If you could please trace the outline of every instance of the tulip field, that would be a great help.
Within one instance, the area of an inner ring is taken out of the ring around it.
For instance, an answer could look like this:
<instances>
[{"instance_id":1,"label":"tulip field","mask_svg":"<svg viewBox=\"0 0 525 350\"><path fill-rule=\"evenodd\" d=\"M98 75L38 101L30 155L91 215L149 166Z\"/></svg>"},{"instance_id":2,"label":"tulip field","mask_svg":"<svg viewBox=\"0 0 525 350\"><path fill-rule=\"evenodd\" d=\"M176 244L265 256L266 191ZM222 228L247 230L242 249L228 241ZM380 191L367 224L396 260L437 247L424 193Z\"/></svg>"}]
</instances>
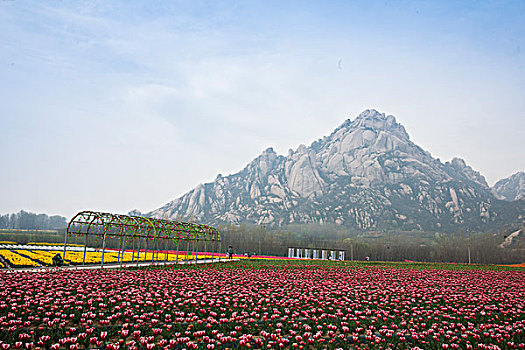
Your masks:
<instances>
[{"instance_id":1,"label":"tulip field","mask_svg":"<svg viewBox=\"0 0 525 350\"><path fill-rule=\"evenodd\" d=\"M282 260L278 261L243 261L192 266L167 265L147 268L78 270L72 269L47 269L29 272L14 272L0 271L0 349L265 349L525 349L525 270L516 268L429 264L396 264Z\"/></svg>"}]
</instances>

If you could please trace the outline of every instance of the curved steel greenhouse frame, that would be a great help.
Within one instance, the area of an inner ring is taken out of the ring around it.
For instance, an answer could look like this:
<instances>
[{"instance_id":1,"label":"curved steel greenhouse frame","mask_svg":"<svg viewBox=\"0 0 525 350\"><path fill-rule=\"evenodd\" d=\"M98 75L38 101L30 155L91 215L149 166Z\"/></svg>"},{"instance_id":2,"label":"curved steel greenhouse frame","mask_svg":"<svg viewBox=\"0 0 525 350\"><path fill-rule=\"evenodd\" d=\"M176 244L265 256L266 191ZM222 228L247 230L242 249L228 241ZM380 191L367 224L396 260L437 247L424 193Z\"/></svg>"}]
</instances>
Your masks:
<instances>
[{"instance_id":1,"label":"curved steel greenhouse frame","mask_svg":"<svg viewBox=\"0 0 525 350\"><path fill-rule=\"evenodd\" d=\"M216 248L216 244L222 241L218 230L209 225L172 221L168 220L91 211L83 211L78 213L71 219L65 232L63 256L64 260L66 256L67 238L74 234L85 236L83 264L85 264L88 236L95 236L102 239L102 255L101 266L104 266L104 255L106 248L106 239L111 236L119 239L118 261L122 266L126 244L131 242L133 247L132 263L136 260L136 264L139 265L141 241L144 241L144 261L148 251L148 241L152 242L152 262L158 261L159 241L164 243L165 263L167 262L168 252L167 245L171 242L176 242L177 256L175 263L179 263L179 246L181 241L186 241L186 260L188 260L191 241L193 245L192 257L196 260L195 244L204 241L204 258L206 259L208 241ZM215 252L210 252L212 261L215 256ZM136 256L135 254L136 242L138 246Z\"/></svg>"}]
</instances>

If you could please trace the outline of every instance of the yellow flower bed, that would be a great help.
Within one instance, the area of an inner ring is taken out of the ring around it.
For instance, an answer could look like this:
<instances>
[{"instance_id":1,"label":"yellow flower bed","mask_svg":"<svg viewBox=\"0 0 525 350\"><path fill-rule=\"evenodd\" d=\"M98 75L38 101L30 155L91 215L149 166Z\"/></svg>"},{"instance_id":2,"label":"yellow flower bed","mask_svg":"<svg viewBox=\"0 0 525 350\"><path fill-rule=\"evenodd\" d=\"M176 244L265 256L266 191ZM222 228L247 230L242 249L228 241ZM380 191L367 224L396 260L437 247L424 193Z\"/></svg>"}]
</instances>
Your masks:
<instances>
[{"instance_id":1,"label":"yellow flower bed","mask_svg":"<svg viewBox=\"0 0 525 350\"><path fill-rule=\"evenodd\" d=\"M26 266L35 267L39 267L40 265L32 260L22 256L20 254L12 252L9 250L0 250L0 255L5 259L14 267L28 267Z\"/></svg>"},{"instance_id":2,"label":"yellow flower bed","mask_svg":"<svg viewBox=\"0 0 525 350\"><path fill-rule=\"evenodd\" d=\"M17 242L9 241L0 241L0 244L17 244Z\"/></svg>"},{"instance_id":3,"label":"yellow flower bed","mask_svg":"<svg viewBox=\"0 0 525 350\"><path fill-rule=\"evenodd\" d=\"M41 250L36 251L26 250L16 250L15 252L26 255L32 259L36 260L43 265L52 265L52 259L56 254L56 252L46 251L39 251Z\"/></svg>"},{"instance_id":4,"label":"yellow flower bed","mask_svg":"<svg viewBox=\"0 0 525 350\"><path fill-rule=\"evenodd\" d=\"M97 264L101 262L101 258L102 254L101 252L86 252L85 263L88 264ZM82 264L83 262L84 256L84 252L66 252L66 258L75 264ZM106 253L105 256L105 261L107 261L106 258Z\"/></svg>"},{"instance_id":5,"label":"yellow flower bed","mask_svg":"<svg viewBox=\"0 0 525 350\"><path fill-rule=\"evenodd\" d=\"M53 251L37 250L16 250L16 252L24 255L34 260L36 260L42 265L53 266L53 263L52 258L58 253L61 257L63 252L64 251L59 251L57 250ZM65 261L66 263L70 263L69 256Z\"/></svg>"},{"instance_id":6,"label":"yellow flower bed","mask_svg":"<svg viewBox=\"0 0 525 350\"><path fill-rule=\"evenodd\" d=\"M53 266L52 258L58 253L62 256L63 250L25 250L20 249L13 252L6 250L0 250L0 254L15 267L28 266ZM66 264L79 265L83 263L84 251L66 251L65 260ZM100 264L102 259L102 251L86 251L85 264ZM118 252L112 250L104 252L104 263L118 263ZM137 252L125 251L123 257L123 261L128 263L131 262L133 256L133 262L137 262ZM194 256L190 252L187 258L185 251L179 251L178 261L193 260ZM139 256L139 261L152 261L152 252L150 251L146 255L142 251ZM155 256L154 261L163 262L165 259L165 252L159 251ZM175 251L168 254L167 262L172 262L177 260L177 255ZM205 259L204 254L197 254L197 259ZM205 258L211 259L212 253L207 253ZM215 255L216 260L219 255ZM27 258L21 255L27 256Z\"/></svg>"},{"instance_id":7,"label":"yellow flower bed","mask_svg":"<svg viewBox=\"0 0 525 350\"><path fill-rule=\"evenodd\" d=\"M5 266L0 260L0 268L4 268Z\"/></svg>"},{"instance_id":8,"label":"yellow flower bed","mask_svg":"<svg viewBox=\"0 0 525 350\"><path fill-rule=\"evenodd\" d=\"M102 258L102 254L101 250L96 252L86 252L86 264L97 264L101 263ZM68 251L66 254L66 260L70 261L75 264L82 264L84 253L82 252L72 252ZM105 251L104 256L104 263L115 263L119 262L118 257L118 252L112 251ZM131 262L133 257L133 261L137 261L137 251L133 256L132 252L126 251L123 255L123 262ZM152 257L152 253L148 252L147 257L142 251L139 256L139 261L151 261ZM160 261L164 261L165 256L163 252L159 252L158 257L154 260ZM168 254L168 261L176 261L176 254ZM179 260L183 260L183 256L179 254Z\"/></svg>"}]
</instances>

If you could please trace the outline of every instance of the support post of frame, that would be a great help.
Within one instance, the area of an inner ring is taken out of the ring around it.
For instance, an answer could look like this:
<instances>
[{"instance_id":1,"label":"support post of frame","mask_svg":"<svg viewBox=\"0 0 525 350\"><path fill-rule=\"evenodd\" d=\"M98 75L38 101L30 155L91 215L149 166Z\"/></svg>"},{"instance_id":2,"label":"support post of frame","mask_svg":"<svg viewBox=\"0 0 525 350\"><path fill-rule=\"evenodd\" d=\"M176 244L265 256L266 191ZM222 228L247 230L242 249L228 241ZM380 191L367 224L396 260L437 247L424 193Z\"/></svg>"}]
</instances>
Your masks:
<instances>
[{"instance_id":1,"label":"support post of frame","mask_svg":"<svg viewBox=\"0 0 525 350\"><path fill-rule=\"evenodd\" d=\"M166 265L168 258L168 242L166 239L164 242L165 254L164 265Z\"/></svg>"},{"instance_id":2,"label":"support post of frame","mask_svg":"<svg viewBox=\"0 0 525 350\"><path fill-rule=\"evenodd\" d=\"M193 243L193 248L192 257L196 265L197 260L196 243L198 241L194 240Z\"/></svg>"},{"instance_id":3,"label":"support post of frame","mask_svg":"<svg viewBox=\"0 0 525 350\"><path fill-rule=\"evenodd\" d=\"M122 252L121 255L120 266L122 269L123 264L125 249L126 241L123 236Z\"/></svg>"},{"instance_id":4,"label":"support post of frame","mask_svg":"<svg viewBox=\"0 0 525 350\"><path fill-rule=\"evenodd\" d=\"M140 248L141 244L140 237L138 239L138 243L137 258L136 264L137 268L139 266L140 256Z\"/></svg>"},{"instance_id":5,"label":"support post of frame","mask_svg":"<svg viewBox=\"0 0 525 350\"><path fill-rule=\"evenodd\" d=\"M101 261L101 267L105 266L104 265L104 259L106 243L106 235L107 231L105 230L104 229L103 241L103 245Z\"/></svg>"},{"instance_id":6,"label":"support post of frame","mask_svg":"<svg viewBox=\"0 0 525 350\"><path fill-rule=\"evenodd\" d=\"M64 243L63 254L63 260L65 264L67 242L68 233L66 228L65 233Z\"/></svg>"},{"instance_id":7,"label":"support post of frame","mask_svg":"<svg viewBox=\"0 0 525 350\"><path fill-rule=\"evenodd\" d=\"M85 265L86 254L87 250L88 240L88 234L86 233L84 248L83 256L83 260L82 265Z\"/></svg>"},{"instance_id":8,"label":"support post of frame","mask_svg":"<svg viewBox=\"0 0 525 350\"><path fill-rule=\"evenodd\" d=\"M176 257L176 264L179 264L179 250L180 236L177 241L177 245L176 250L177 248Z\"/></svg>"},{"instance_id":9,"label":"support post of frame","mask_svg":"<svg viewBox=\"0 0 525 350\"><path fill-rule=\"evenodd\" d=\"M155 247L155 243L153 240L152 245L152 258L151 262L154 263L155 253L154 255L155 251L154 249Z\"/></svg>"},{"instance_id":10,"label":"support post of frame","mask_svg":"<svg viewBox=\"0 0 525 350\"><path fill-rule=\"evenodd\" d=\"M132 254L131 263L135 262L134 261L135 255L135 238L133 238L132 245Z\"/></svg>"},{"instance_id":11,"label":"support post of frame","mask_svg":"<svg viewBox=\"0 0 525 350\"><path fill-rule=\"evenodd\" d=\"M120 263L121 255L122 241L122 237L120 237L119 241L118 252L117 259L117 263Z\"/></svg>"}]
</instances>

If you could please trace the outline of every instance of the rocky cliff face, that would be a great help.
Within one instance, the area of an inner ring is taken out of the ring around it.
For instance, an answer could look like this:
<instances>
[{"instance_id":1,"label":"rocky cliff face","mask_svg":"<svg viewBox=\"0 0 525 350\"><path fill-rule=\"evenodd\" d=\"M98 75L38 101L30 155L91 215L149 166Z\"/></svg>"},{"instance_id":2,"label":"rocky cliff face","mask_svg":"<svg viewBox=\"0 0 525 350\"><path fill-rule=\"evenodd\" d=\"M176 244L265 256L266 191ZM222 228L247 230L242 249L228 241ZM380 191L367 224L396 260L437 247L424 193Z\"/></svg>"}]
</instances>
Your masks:
<instances>
[{"instance_id":1,"label":"rocky cliff face","mask_svg":"<svg viewBox=\"0 0 525 350\"><path fill-rule=\"evenodd\" d=\"M219 175L213 182L201 185L179 198L150 213L154 217L183 218L191 217L210 224L229 223L250 223L277 226L295 223L332 223L362 230L381 229L391 229L456 230L461 227L467 229L478 230L507 221L523 221L524 207L523 203L516 205L497 200L481 174L470 167L461 159L456 158L443 164L411 141L404 127L396 121L394 116L382 114L374 110L366 110L353 120L347 120L329 135L307 146L301 144L295 151L290 149L287 156L277 155L272 148L266 150L239 172L225 177Z\"/></svg>"},{"instance_id":2,"label":"rocky cliff face","mask_svg":"<svg viewBox=\"0 0 525 350\"><path fill-rule=\"evenodd\" d=\"M503 200L510 201L525 200L525 172L521 171L507 178L502 179L495 184L492 190L496 197Z\"/></svg>"}]
</instances>

